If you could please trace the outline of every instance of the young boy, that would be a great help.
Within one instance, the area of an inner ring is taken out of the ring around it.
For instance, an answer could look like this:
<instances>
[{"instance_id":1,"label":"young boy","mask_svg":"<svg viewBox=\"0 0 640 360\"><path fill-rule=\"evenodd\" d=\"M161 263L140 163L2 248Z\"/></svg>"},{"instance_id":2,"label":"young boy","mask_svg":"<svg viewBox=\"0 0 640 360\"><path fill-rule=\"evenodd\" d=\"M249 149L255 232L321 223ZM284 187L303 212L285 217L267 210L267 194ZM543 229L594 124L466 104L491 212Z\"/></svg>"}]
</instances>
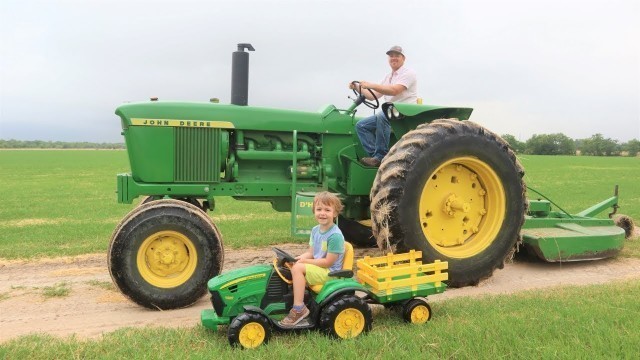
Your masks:
<instances>
[{"instance_id":1,"label":"young boy","mask_svg":"<svg viewBox=\"0 0 640 360\"><path fill-rule=\"evenodd\" d=\"M334 222L343 208L340 199L334 194L327 192L321 192L316 195L313 202L313 212L318 225L312 229L309 243L310 247L308 251L296 257L297 262L291 268L294 298L293 307L287 317L278 323L284 327L293 327L309 315L310 311L304 304L304 294L306 282L312 285L324 284L328 279L329 272L341 270L343 265L345 248L343 235L338 227Z\"/></svg>"}]
</instances>

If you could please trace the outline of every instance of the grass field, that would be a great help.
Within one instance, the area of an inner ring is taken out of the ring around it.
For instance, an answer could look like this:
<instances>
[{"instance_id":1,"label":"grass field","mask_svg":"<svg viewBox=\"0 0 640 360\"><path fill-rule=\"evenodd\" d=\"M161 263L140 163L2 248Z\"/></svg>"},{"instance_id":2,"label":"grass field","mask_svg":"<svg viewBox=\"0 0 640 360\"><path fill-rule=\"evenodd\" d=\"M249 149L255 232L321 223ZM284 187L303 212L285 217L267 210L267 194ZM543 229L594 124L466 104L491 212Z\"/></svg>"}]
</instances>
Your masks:
<instances>
[{"instance_id":1,"label":"grass field","mask_svg":"<svg viewBox=\"0 0 640 360\"><path fill-rule=\"evenodd\" d=\"M374 328L369 334L347 341L335 341L314 331L292 334L275 333L269 344L250 351L232 349L228 344L224 327L217 333L198 327L183 329L149 328L124 329L105 335L103 339L84 341L73 338L62 339L44 335L26 336L0 345L0 358L15 359L159 359L163 358L222 359L240 358L263 359L408 359L416 358L497 359L636 359L640 342L640 309L636 301L640 295L640 281L594 286L563 288L504 296L487 296L479 299L461 298L432 303L433 319L425 325L406 325L397 313L379 308L374 313Z\"/></svg>"},{"instance_id":2,"label":"grass field","mask_svg":"<svg viewBox=\"0 0 640 360\"><path fill-rule=\"evenodd\" d=\"M0 199L0 258L26 258L74 255L106 251L111 233L117 224L134 205L116 204L115 174L128 171L128 162L125 151L79 150L75 151L11 150L0 152ZM640 158L604 157L534 156L526 155L520 158L526 170L526 184L540 191L570 212L580 211L612 195L614 184L620 185L620 212L640 220ZM268 203L243 202L221 197L216 203L216 211L211 215L223 234L225 249L252 246L263 246L285 242L306 241L289 237L289 214L274 212ZM637 241L629 244L623 254L640 257L640 245ZM530 192L532 198L538 197Z\"/></svg>"}]
</instances>

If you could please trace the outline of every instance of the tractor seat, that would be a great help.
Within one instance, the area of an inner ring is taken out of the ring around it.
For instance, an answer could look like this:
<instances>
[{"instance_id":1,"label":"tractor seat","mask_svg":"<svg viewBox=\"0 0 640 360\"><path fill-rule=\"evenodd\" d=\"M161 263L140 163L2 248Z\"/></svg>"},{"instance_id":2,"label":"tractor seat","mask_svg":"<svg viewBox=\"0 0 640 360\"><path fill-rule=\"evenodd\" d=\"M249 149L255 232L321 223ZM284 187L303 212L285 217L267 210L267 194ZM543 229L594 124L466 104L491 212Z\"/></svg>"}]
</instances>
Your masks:
<instances>
[{"instance_id":1,"label":"tractor seat","mask_svg":"<svg viewBox=\"0 0 640 360\"><path fill-rule=\"evenodd\" d=\"M331 277L349 278L353 277L353 270L354 252L353 247L350 243L345 241L345 249L343 265L342 269L337 271L330 272L328 275ZM309 285L309 289L315 293L319 293L323 287L324 284L319 284L317 285Z\"/></svg>"}]
</instances>

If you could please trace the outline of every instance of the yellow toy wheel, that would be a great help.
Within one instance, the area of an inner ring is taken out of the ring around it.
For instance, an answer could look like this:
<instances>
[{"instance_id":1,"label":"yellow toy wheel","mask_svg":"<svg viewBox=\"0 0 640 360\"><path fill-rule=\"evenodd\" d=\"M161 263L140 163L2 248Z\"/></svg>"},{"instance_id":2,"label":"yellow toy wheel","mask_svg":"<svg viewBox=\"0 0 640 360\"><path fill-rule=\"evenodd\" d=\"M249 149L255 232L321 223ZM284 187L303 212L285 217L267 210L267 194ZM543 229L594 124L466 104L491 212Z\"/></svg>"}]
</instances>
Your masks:
<instances>
[{"instance_id":1,"label":"yellow toy wheel","mask_svg":"<svg viewBox=\"0 0 640 360\"><path fill-rule=\"evenodd\" d=\"M263 344L268 342L271 336L272 330L270 322L262 314L247 312L239 315L230 323L228 330L228 340L232 346L239 346L246 349L255 348Z\"/></svg>"},{"instance_id":2,"label":"yellow toy wheel","mask_svg":"<svg viewBox=\"0 0 640 360\"><path fill-rule=\"evenodd\" d=\"M511 254L519 237L526 210L525 186L522 177L524 172L508 144L497 135L472 122L444 119L421 125L416 129L407 133L395 144L382 162L371 190L371 203L372 231L380 248L392 247L398 252L414 249L422 251L424 262L449 261L449 285L454 286L472 285L491 275L495 269L502 266L506 257Z\"/></svg>"},{"instance_id":3,"label":"yellow toy wheel","mask_svg":"<svg viewBox=\"0 0 640 360\"><path fill-rule=\"evenodd\" d=\"M428 303L422 299L412 299L405 304L403 308L403 319L407 322L414 324L423 324L430 320L432 314L431 309Z\"/></svg>"},{"instance_id":4,"label":"yellow toy wheel","mask_svg":"<svg viewBox=\"0 0 640 360\"><path fill-rule=\"evenodd\" d=\"M320 327L324 332L333 337L341 339L347 339L359 336L361 333L370 331L372 324L372 314L370 308L361 298L354 296L343 296L329 303L322 309L320 317Z\"/></svg>"}]
</instances>

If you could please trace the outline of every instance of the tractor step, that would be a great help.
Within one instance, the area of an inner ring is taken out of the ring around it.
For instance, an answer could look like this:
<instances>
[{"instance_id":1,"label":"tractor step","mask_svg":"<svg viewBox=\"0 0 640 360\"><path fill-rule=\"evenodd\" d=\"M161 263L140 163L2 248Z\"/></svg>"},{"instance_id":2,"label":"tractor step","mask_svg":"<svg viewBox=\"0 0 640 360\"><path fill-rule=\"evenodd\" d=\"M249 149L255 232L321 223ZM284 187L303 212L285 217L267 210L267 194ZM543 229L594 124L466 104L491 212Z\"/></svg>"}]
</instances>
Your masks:
<instances>
[{"instance_id":1,"label":"tractor step","mask_svg":"<svg viewBox=\"0 0 640 360\"><path fill-rule=\"evenodd\" d=\"M313 201L316 194L315 192L296 192L295 197L295 203L292 208L291 217L291 235L301 237L309 237L311 233L311 229L317 224L313 216Z\"/></svg>"}]
</instances>

